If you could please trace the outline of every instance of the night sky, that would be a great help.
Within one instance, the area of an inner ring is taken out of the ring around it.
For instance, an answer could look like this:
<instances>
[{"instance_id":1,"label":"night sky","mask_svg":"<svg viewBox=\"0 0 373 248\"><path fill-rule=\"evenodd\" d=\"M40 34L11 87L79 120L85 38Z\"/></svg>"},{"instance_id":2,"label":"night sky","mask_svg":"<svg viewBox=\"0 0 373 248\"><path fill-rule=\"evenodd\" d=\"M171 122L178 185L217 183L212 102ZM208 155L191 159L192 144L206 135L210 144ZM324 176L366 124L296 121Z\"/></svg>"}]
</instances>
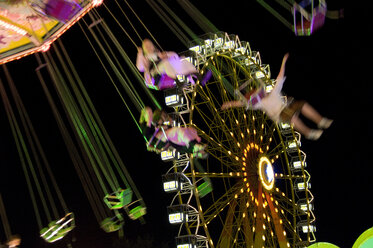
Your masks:
<instances>
[{"instance_id":1,"label":"night sky","mask_svg":"<svg viewBox=\"0 0 373 248\"><path fill-rule=\"evenodd\" d=\"M345 8L345 20L327 20L323 28L309 37L297 37L259 4L254 1L243 1L233 0L227 3L205 0L194 3L219 30L239 36L241 41L249 41L252 50L260 51L262 62L271 66L272 78L277 75L283 55L288 51L290 55L286 70L287 77L283 90L286 95L306 100L323 115L335 120L333 124L318 141L302 140L302 149L307 155L308 170L311 175L312 192L315 198L316 236L318 242L329 242L342 247L351 247L360 234L372 226L373 216L371 209L371 175L369 171L372 165L370 160L372 135L370 126L371 100L371 83L370 73L372 62L364 62L369 50L367 38L372 31L365 27L369 21L364 6L348 6L342 1L328 1L328 8L333 9ZM12 232L20 234L23 239L22 247L68 247L69 242L73 247L113 247L118 235L105 233L100 229L69 158L49 107L34 72L37 64L34 56L7 64L47 154L69 209L75 213L77 227L70 236L50 246L38 237L38 229L27 188L3 106L0 107L0 191L3 197ZM168 223L166 208L172 198L162 191L161 176L170 167L164 165L156 154L147 152L141 136L118 96L103 72L93 61L95 57L80 29L75 25L61 38L79 72L101 118L147 205L146 225L142 225L127 218L123 233L129 239L134 240L138 237L150 236L157 242L169 243L169 247L174 247L174 238L178 229ZM145 1L130 1L137 13L165 50L181 52L187 49L166 27ZM135 62L136 49L126 36L114 27L113 21L107 16L107 21L129 55ZM180 16L196 34L203 34L202 30L185 15ZM148 37L137 23L142 38ZM124 17L117 14L117 20L125 22ZM163 94L156 92L161 103ZM115 9L114 3L108 2L108 6ZM99 9L105 17L104 6ZM140 45L140 40L134 36L135 42ZM1 240L5 241L5 235L1 235ZM151 102L145 98L145 103Z\"/></svg>"}]
</instances>

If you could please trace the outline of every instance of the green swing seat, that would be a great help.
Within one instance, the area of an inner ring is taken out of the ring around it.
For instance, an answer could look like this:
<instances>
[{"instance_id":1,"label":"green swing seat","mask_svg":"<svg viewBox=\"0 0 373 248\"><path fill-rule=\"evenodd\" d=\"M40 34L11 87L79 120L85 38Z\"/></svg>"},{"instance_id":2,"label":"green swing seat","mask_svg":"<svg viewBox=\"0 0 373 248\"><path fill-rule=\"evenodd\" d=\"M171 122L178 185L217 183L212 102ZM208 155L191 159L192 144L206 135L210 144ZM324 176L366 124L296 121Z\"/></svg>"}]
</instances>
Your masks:
<instances>
[{"instance_id":1,"label":"green swing seat","mask_svg":"<svg viewBox=\"0 0 373 248\"><path fill-rule=\"evenodd\" d=\"M206 180L206 181L199 185L197 188L198 193L200 198L202 198L208 194L213 190L211 182Z\"/></svg>"},{"instance_id":2,"label":"green swing seat","mask_svg":"<svg viewBox=\"0 0 373 248\"><path fill-rule=\"evenodd\" d=\"M65 237L69 232L75 228L75 221L73 213L68 213L62 218L56 221L56 220L49 223L47 227L44 227L40 232L41 237L46 241L49 243L52 243Z\"/></svg>"},{"instance_id":3,"label":"green swing seat","mask_svg":"<svg viewBox=\"0 0 373 248\"><path fill-rule=\"evenodd\" d=\"M104 201L111 210L120 209L131 203L132 199L133 192L132 191L129 187L128 189L119 189L116 191L110 194L108 194L104 197Z\"/></svg>"},{"instance_id":4,"label":"green swing seat","mask_svg":"<svg viewBox=\"0 0 373 248\"><path fill-rule=\"evenodd\" d=\"M124 220L121 214L120 215L119 213L112 217L109 217L103 220L100 225L103 230L108 233L114 232L119 230L123 227L124 223Z\"/></svg>"},{"instance_id":5,"label":"green swing seat","mask_svg":"<svg viewBox=\"0 0 373 248\"><path fill-rule=\"evenodd\" d=\"M129 211L129 217L134 220L135 220L145 215L146 213L146 207L140 206L138 206L134 208Z\"/></svg>"},{"instance_id":6,"label":"green swing seat","mask_svg":"<svg viewBox=\"0 0 373 248\"><path fill-rule=\"evenodd\" d=\"M137 200L129 204L125 207L125 210L129 218L133 220L136 220L143 216L147 213L146 210L146 206L143 206L140 200Z\"/></svg>"}]
</instances>

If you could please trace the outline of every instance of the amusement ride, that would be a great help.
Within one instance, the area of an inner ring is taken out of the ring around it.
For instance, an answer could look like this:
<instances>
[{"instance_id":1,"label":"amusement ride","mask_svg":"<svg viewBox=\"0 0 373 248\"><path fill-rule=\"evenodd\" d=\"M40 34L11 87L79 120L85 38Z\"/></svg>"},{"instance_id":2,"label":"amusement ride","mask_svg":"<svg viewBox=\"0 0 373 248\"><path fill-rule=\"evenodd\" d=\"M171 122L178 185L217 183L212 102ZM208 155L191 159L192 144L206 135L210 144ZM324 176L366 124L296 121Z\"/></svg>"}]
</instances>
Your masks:
<instances>
[{"instance_id":1,"label":"amusement ride","mask_svg":"<svg viewBox=\"0 0 373 248\"><path fill-rule=\"evenodd\" d=\"M106 233L117 232L122 235L125 217L143 222L147 212L144 200L124 164L121 152L117 150L96 109L69 53L60 38L73 26L79 26L107 76L136 125L145 144L144 149L158 153L166 168L159 183L170 199L169 204L164 206L170 224L179 227L175 238L176 248L275 247L311 247L316 244L316 218L314 214L314 197L311 191L311 177L307 169L306 152L301 149L301 136L289 123L274 122L264 112L245 108L221 109L223 102L240 99L249 92L260 90L267 93L271 92L275 84L269 65L263 61L258 51L252 50L249 43L232 34L221 32L188 0L176 1L193 19L206 34L196 35L174 11L163 1L144 0L186 48L183 52L178 53L180 60L193 65L204 79L182 74L173 79L160 73L162 80L169 80L172 85L163 89L149 86L129 55L110 25L114 26L131 41L136 50L140 45L134 40L144 40L135 23L161 48L162 47L127 0L113 3L112 7L97 1L47 0L9 0L0 2L0 59L6 84L0 81L0 92L29 190L41 237L50 244L64 238L74 228L76 216L69 209L61 193L48 159L6 64L33 55L37 63L35 73L47 99L71 159L99 225ZM326 18L338 18L328 12L326 1L273 1L291 14L291 23L278 13L272 4L257 0L298 36L309 36L322 27ZM201 157L189 149L169 144L168 129L189 128L196 130L204 146L205 156ZM150 139L145 135L139 120L140 114L146 106L145 102L150 102L157 109L165 112L169 117L155 124L155 132ZM3 206L1 215L8 240L11 235ZM123 26L121 19L125 19L136 35L131 35ZM122 14L120 19L114 12L114 8ZM162 104L156 99L164 95ZM163 138L166 145L160 148ZM101 11L108 16L103 19ZM113 23L105 21L111 18Z\"/></svg>"}]
</instances>

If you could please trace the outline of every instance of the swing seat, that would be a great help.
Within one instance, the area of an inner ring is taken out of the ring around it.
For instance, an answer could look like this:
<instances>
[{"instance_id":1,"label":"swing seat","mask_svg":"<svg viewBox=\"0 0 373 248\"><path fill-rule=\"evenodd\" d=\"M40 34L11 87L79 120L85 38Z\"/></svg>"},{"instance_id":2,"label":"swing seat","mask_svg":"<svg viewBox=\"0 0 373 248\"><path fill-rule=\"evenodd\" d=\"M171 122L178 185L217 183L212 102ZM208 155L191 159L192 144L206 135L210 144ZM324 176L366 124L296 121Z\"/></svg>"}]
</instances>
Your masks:
<instances>
[{"instance_id":1,"label":"swing seat","mask_svg":"<svg viewBox=\"0 0 373 248\"><path fill-rule=\"evenodd\" d=\"M309 12L309 11L305 10L311 6L311 2L307 2L307 1L302 4L298 5L299 4L294 4L293 10L294 26L294 31L297 36L302 36L304 35L309 36L319 29L324 25L325 21L326 14L327 8L325 1L319 0L318 6L313 8L313 10Z\"/></svg>"},{"instance_id":2,"label":"swing seat","mask_svg":"<svg viewBox=\"0 0 373 248\"><path fill-rule=\"evenodd\" d=\"M129 217L133 220L135 220L145 215L146 213L146 207L140 206L138 206L134 208L129 211Z\"/></svg>"},{"instance_id":3,"label":"swing seat","mask_svg":"<svg viewBox=\"0 0 373 248\"><path fill-rule=\"evenodd\" d=\"M138 219L146 214L146 207L142 205L141 201L139 200L137 200L133 202L125 207L125 210L127 214L130 219L134 220Z\"/></svg>"},{"instance_id":4,"label":"swing seat","mask_svg":"<svg viewBox=\"0 0 373 248\"><path fill-rule=\"evenodd\" d=\"M175 79L171 78L166 74L160 74L162 75L157 75L151 78L151 82L147 83L146 79L145 82L145 83L148 88L156 90L163 90L173 88L177 87L176 86L176 84Z\"/></svg>"},{"instance_id":5,"label":"swing seat","mask_svg":"<svg viewBox=\"0 0 373 248\"><path fill-rule=\"evenodd\" d=\"M157 82L158 88L159 90L163 90L171 88L175 88L176 86L176 84L175 79L170 78L167 74L162 74L159 79L158 84Z\"/></svg>"},{"instance_id":6,"label":"swing seat","mask_svg":"<svg viewBox=\"0 0 373 248\"><path fill-rule=\"evenodd\" d=\"M322 13L317 13L312 19L311 21L305 20L303 22L303 26L301 23L297 23L296 30L295 28L295 33L297 36L301 36L306 35L308 36L312 34L317 30L321 28L324 24L325 20L325 15L321 14Z\"/></svg>"},{"instance_id":7,"label":"swing seat","mask_svg":"<svg viewBox=\"0 0 373 248\"><path fill-rule=\"evenodd\" d=\"M325 14L327 14L323 11L317 11L315 16L313 17L312 22L313 20L311 27L311 34L315 31L319 29L323 26L325 22Z\"/></svg>"},{"instance_id":8,"label":"swing seat","mask_svg":"<svg viewBox=\"0 0 373 248\"><path fill-rule=\"evenodd\" d=\"M123 227L124 223L124 220L121 214L116 214L115 216L111 217L109 217L103 220L100 225L103 230L108 233L114 232L119 230Z\"/></svg>"},{"instance_id":9,"label":"swing seat","mask_svg":"<svg viewBox=\"0 0 373 248\"><path fill-rule=\"evenodd\" d=\"M46 15L50 16L60 21L65 23L69 21L75 15L81 10L81 6L77 3L73 1L61 0L50 0L46 3L45 10Z\"/></svg>"},{"instance_id":10,"label":"swing seat","mask_svg":"<svg viewBox=\"0 0 373 248\"><path fill-rule=\"evenodd\" d=\"M154 145L148 145L147 147L147 151L154 152L158 154L162 152L162 149L157 149L159 148L152 146Z\"/></svg>"},{"instance_id":11,"label":"swing seat","mask_svg":"<svg viewBox=\"0 0 373 248\"><path fill-rule=\"evenodd\" d=\"M131 189L129 188L127 189L119 189L116 191L110 194L108 194L104 197L104 201L110 209L120 209L124 207L129 204L132 200L132 195L133 193Z\"/></svg>"},{"instance_id":12,"label":"swing seat","mask_svg":"<svg viewBox=\"0 0 373 248\"><path fill-rule=\"evenodd\" d=\"M74 213L69 213L59 220L50 222L47 227L43 228L40 232L41 237L46 241L49 243L52 243L65 237L69 232L75 228L75 220L73 214Z\"/></svg>"},{"instance_id":13,"label":"swing seat","mask_svg":"<svg viewBox=\"0 0 373 248\"><path fill-rule=\"evenodd\" d=\"M198 193L200 198L202 198L208 194L213 191L212 185L210 181L206 181L204 182L200 185L197 188Z\"/></svg>"}]
</instances>

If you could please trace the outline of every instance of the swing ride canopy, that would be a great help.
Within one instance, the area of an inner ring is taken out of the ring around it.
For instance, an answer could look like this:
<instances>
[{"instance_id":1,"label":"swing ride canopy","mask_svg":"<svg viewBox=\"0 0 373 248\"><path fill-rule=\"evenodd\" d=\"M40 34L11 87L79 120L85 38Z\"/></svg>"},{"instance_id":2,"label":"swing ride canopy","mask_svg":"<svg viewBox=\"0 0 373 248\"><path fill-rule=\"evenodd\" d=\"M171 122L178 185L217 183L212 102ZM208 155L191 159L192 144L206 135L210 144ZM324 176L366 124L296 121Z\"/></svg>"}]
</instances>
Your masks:
<instances>
[{"instance_id":1,"label":"swing ride canopy","mask_svg":"<svg viewBox=\"0 0 373 248\"><path fill-rule=\"evenodd\" d=\"M50 16L48 16L37 11L33 6L41 3L37 0L33 1L22 1L0 1L0 64L2 64L17 59L19 59L30 54L49 49L50 45L89 11L94 7L100 4L99 0L77 0L80 7L70 11L65 20L59 20Z\"/></svg>"}]
</instances>

